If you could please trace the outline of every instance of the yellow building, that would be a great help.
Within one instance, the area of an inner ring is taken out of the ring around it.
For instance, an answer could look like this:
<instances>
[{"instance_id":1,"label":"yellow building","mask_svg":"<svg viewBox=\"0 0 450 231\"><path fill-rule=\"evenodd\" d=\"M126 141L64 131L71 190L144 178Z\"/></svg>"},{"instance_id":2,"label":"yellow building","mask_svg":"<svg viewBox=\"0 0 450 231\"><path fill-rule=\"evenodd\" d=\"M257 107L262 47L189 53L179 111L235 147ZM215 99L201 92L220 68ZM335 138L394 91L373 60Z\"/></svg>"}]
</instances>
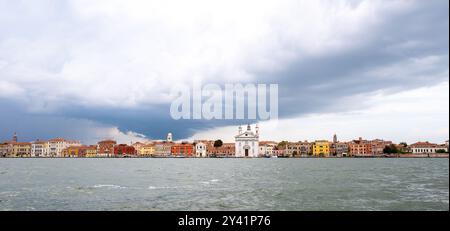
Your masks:
<instances>
[{"instance_id":1,"label":"yellow building","mask_svg":"<svg viewBox=\"0 0 450 231\"><path fill-rule=\"evenodd\" d=\"M89 158L93 158L97 157L97 146L95 145L90 145L92 146L88 146L86 149L85 157Z\"/></svg>"},{"instance_id":2,"label":"yellow building","mask_svg":"<svg viewBox=\"0 0 450 231\"><path fill-rule=\"evenodd\" d=\"M81 146L71 146L62 150L62 152L61 156L64 157L83 157L84 155L85 147Z\"/></svg>"},{"instance_id":3,"label":"yellow building","mask_svg":"<svg viewBox=\"0 0 450 231\"><path fill-rule=\"evenodd\" d=\"M155 151L155 149L154 145L150 144L146 144L148 145L143 145L138 148L137 151L139 156L147 157L150 156L154 155Z\"/></svg>"},{"instance_id":4,"label":"yellow building","mask_svg":"<svg viewBox=\"0 0 450 231\"><path fill-rule=\"evenodd\" d=\"M12 143L10 142L3 142L5 143L0 143L0 157L11 157L12 153Z\"/></svg>"},{"instance_id":5,"label":"yellow building","mask_svg":"<svg viewBox=\"0 0 450 231\"><path fill-rule=\"evenodd\" d=\"M31 143L27 142L13 142L12 145L12 157L31 157Z\"/></svg>"},{"instance_id":6,"label":"yellow building","mask_svg":"<svg viewBox=\"0 0 450 231\"><path fill-rule=\"evenodd\" d=\"M313 155L316 156L329 156L330 154L330 143L327 141L315 141L312 148L313 150Z\"/></svg>"}]
</instances>

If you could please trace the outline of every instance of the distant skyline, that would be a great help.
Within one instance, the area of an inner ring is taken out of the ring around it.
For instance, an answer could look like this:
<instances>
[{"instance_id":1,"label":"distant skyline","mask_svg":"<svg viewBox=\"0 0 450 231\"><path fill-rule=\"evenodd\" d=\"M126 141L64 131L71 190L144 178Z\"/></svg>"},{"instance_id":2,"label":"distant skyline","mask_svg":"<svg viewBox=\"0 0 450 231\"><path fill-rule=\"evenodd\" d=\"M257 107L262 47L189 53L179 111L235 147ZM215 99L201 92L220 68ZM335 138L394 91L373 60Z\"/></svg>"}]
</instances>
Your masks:
<instances>
[{"instance_id":1,"label":"distant skyline","mask_svg":"<svg viewBox=\"0 0 450 231\"><path fill-rule=\"evenodd\" d=\"M441 144L449 138L449 2L445 0L412 1L350 0L308 1L291 0L271 1L210 1L204 0L182 1L114 1L60 0L14 1L0 0L0 140L9 140L14 132L19 133L19 139L28 141L61 137L91 143L110 137L124 143L146 139L164 139L168 132L173 132L175 140L214 139L232 140L240 124L254 123L254 121L228 120L173 120L170 115L171 89L174 83L191 84L194 78L206 83L274 83L279 85L279 120L276 128L265 122L260 123L262 140L300 140L331 139L334 133L341 140L351 140L360 137L371 139L379 138L400 142L428 141Z\"/></svg>"}]
</instances>

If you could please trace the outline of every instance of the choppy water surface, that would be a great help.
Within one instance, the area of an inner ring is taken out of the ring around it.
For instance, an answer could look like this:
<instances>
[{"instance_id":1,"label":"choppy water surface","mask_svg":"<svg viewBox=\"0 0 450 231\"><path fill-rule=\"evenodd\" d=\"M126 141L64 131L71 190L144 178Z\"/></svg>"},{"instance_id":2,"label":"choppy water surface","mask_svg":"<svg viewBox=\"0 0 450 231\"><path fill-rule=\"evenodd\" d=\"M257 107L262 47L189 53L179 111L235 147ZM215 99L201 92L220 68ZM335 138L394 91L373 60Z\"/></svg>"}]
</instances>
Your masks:
<instances>
[{"instance_id":1,"label":"choppy water surface","mask_svg":"<svg viewBox=\"0 0 450 231\"><path fill-rule=\"evenodd\" d=\"M449 159L0 159L0 210L449 210Z\"/></svg>"}]
</instances>

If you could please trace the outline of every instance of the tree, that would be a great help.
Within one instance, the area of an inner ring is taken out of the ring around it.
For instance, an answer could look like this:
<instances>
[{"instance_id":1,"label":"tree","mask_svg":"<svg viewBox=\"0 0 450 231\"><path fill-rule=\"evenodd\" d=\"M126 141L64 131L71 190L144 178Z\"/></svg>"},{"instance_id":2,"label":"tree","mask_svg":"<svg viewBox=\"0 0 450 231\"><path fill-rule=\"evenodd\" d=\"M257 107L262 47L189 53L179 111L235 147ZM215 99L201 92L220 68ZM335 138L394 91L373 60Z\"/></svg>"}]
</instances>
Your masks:
<instances>
[{"instance_id":1,"label":"tree","mask_svg":"<svg viewBox=\"0 0 450 231\"><path fill-rule=\"evenodd\" d=\"M219 139L220 140L216 140L214 143L214 147L217 148L222 146L223 145L223 141Z\"/></svg>"},{"instance_id":2,"label":"tree","mask_svg":"<svg viewBox=\"0 0 450 231\"><path fill-rule=\"evenodd\" d=\"M284 150L288 142L286 141L280 141L282 142L278 143L277 148L280 150Z\"/></svg>"},{"instance_id":3,"label":"tree","mask_svg":"<svg viewBox=\"0 0 450 231\"><path fill-rule=\"evenodd\" d=\"M444 149L440 149L436 150L436 153L446 153L448 152Z\"/></svg>"},{"instance_id":4,"label":"tree","mask_svg":"<svg viewBox=\"0 0 450 231\"><path fill-rule=\"evenodd\" d=\"M384 150L383 148L383 153L388 154L392 154L399 153L399 151L397 147L395 146L397 145L392 144L390 145L385 146Z\"/></svg>"},{"instance_id":5,"label":"tree","mask_svg":"<svg viewBox=\"0 0 450 231\"><path fill-rule=\"evenodd\" d=\"M399 144L405 148L408 146L406 142L402 142Z\"/></svg>"}]
</instances>

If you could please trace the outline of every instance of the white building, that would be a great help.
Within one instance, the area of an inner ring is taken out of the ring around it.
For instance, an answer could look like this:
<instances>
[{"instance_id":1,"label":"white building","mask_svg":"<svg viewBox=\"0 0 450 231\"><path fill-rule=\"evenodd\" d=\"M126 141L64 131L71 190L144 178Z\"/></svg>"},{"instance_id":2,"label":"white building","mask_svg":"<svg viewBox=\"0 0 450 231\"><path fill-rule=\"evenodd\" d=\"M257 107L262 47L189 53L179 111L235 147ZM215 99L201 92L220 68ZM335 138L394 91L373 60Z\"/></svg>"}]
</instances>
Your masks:
<instances>
[{"instance_id":1,"label":"white building","mask_svg":"<svg viewBox=\"0 0 450 231\"><path fill-rule=\"evenodd\" d=\"M196 142L195 149L195 156L198 157L207 157L207 148L205 144L201 142L197 143Z\"/></svg>"},{"instance_id":2,"label":"white building","mask_svg":"<svg viewBox=\"0 0 450 231\"><path fill-rule=\"evenodd\" d=\"M436 153L438 149L439 150L443 150L448 151L448 150L444 145L440 145L427 142L418 142L413 144L412 145L411 143L410 148L413 154L429 154Z\"/></svg>"},{"instance_id":3,"label":"white building","mask_svg":"<svg viewBox=\"0 0 450 231\"><path fill-rule=\"evenodd\" d=\"M260 142L259 143L259 153L260 155L269 156L275 156L276 154L276 148L278 144L277 142L271 141L262 141Z\"/></svg>"},{"instance_id":4,"label":"white building","mask_svg":"<svg viewBox=\"0 0 450 231\"><path fill-rule=\"evenodd\" d=\"M242 128L240 125L239 128L238 134L239 135L235 136L235 156L238 157L258 157L259 155L259 129L257 124L256 126L255 133L251 130L251 126L249 124L246 131L244 132L243 133Z\"/></svg>"},{"instance_id":5,"label":"white building","mask_svg":"<svg viewBox=\"0 0 450 231\"><path fill-rule=\"evenodd\" d=\"M31 156L34 157L49 157L49 150L50 152L49 146L49 142L45 141L41 141L37 140L39 141L32 142L31 147Z\"/></svg>"},{"instance_id":6,"label":"white building","mask_svg":"<svg viewBox=\"0 0 450 231\"><path fill-rule=\"evenodd\" d=\"M67 148L73 146L81 146L81 143L78 141L74 141L66 140L62 138L55 138L57 139L53 139L49 140L49 147L48 156L53 157L62 157L62 151Z\"/></svg>"}]
</instances>

